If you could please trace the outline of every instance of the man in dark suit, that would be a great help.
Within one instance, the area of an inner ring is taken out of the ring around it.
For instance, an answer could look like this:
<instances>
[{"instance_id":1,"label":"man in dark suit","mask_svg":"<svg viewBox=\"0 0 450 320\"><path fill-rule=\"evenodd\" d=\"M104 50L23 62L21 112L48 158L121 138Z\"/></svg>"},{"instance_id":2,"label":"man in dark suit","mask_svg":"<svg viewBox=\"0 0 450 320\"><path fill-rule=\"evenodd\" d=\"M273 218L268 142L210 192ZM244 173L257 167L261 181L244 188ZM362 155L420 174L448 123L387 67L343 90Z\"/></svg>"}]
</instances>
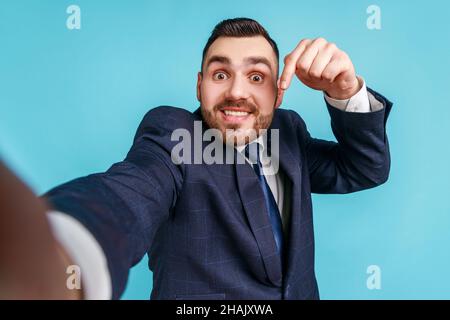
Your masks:
<instances>
[{"instance_id":1,"label":"man in dark suit","mask_svg":"<svg viewBox=\"0 0 450 320\"><path fill-rule=\"evenodd\" d=\"M85 298L119 298L125 287L129 270L147 253L154 278L151 299L318 299L319 295L314 270L314 241L311 193L350 193L380 185L388 179L390 160L386 123L392 105L386 98L365 86L364 80L357 76L350 58L335 45L321 38L302 40L286 58L284 70L279 78L279 54L277 46L260 24L250 18L224 20L216 26L204 49L201 70L198 75L197 95L201 107L192 113L182 109L165 106L154 108L146 114L137 131L131 149L123 161L115 164L105 172L76 179L50 190L44 197L51 208L48 217L62 259L54 258L54 265L78 264L82 271L83 294ZM313 138L309 134L302 118L294 111L279 109L285 91L290 85L294 75L308 87L323 91L337 143ZM210 143L174 139L174 131L195 139L198 127L204 139L207 129L216 129L221 148L215 148L215 161L194 160L197 155L206 156ZM235 151L231 157L226 156L230 150Z\"/></svg>"}]
</instances>

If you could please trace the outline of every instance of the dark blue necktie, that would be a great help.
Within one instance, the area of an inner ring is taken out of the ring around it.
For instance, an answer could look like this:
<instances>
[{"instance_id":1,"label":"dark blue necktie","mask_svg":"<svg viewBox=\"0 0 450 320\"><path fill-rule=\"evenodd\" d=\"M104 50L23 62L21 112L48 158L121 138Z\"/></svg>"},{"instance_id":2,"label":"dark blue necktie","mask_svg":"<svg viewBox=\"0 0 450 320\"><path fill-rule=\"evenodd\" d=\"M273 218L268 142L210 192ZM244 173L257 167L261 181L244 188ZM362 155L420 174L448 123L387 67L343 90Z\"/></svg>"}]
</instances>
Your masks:
<instances>
[{"instance_id":1,"label":"dark blue necktie","mask_svg":"<svg viewBox=\"0 0 450 320\"><path fill-rule=\"evenodd\" d=\"M271 223L274 236L278 251L281 257L283 257L283 236L282 223L280 213L277 205L273 195L263 173L263 172L259 156L259 143L252 143L245 146L245 151L248 158L252 164L254 170L257 176L264 195L266 205Z\"/></svg>"}]
</instances>

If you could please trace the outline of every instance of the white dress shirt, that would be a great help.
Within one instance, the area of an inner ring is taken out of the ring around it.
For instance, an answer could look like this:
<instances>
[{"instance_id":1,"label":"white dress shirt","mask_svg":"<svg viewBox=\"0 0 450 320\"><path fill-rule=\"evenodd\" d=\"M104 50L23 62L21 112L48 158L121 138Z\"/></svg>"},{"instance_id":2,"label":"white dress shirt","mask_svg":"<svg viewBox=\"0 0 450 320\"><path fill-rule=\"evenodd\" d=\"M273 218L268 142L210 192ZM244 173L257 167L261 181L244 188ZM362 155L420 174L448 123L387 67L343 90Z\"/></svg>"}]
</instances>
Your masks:
<instances>
[{"instance_id":1,"label":"white dress shirt","mask_svg":"<svg viewBox=\"0 0 450 320\"><path fill-rule=\"evenodd\" d=\"M105 255L99 244L90 232L78 221L74 218L62 212L53 211L48 214L48 218L53 231L56 238L65 249L72 259L81 269L82 287L84 298L91 300L111 299L112 295L112 288L111 279ZM270 170L271 163L267 161L261 161L263 164L263 171L267 182L272 192L280 212L285 236L287 236L287 232L290 210L290 192L287 192L286 179L281 169L274 175L267 174ZM333 99L325 94L324 97L330 105L343 111L364 113L381 110L384 106L367 90L365 82L362 78L357 77L362 85L361 89L350 99L340 100ZM264 146L263 138L260 137L256 140ZM245 146L237 147L238 151L242 151Z\"/></svg>"}]
</instances>

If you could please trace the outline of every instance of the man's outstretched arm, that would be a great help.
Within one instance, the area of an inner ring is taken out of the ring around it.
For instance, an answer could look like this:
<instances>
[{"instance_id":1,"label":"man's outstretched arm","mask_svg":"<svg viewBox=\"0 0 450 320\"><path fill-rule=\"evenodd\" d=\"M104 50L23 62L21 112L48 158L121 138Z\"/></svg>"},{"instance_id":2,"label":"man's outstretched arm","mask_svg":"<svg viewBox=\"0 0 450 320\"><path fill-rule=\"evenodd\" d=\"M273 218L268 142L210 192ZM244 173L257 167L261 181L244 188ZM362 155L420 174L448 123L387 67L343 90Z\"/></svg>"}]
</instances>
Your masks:
<instances>
[{"instance_id":1,"label":"man's outstretched arm","mask_svg":"<svg viewBox=\"0 0 450 320\"><path fill-rule=\"evenodd\" d=\"M1 215L0 290L11 298L18 297L17 292L24 298L40 299L44 298L55 299L66 298L65 286L67 281L66 267L73 263L81 268L81 287L89 299L87 287L83 285L83 279L93 278L83 266L92 265L92 261L87 263L92 252L92 245L96 245L104 258L109 275L111 294L103 299L118 299L124 291L130 268L141 260L151 247L156 233L160 226L169 216L170 210L176 201L177 190L182 184L182 170L172 162L170 157L171 143L170 137L172 130L167 127L167 110L163 108L156 108L147 113L140 125L136 134L133 145L125 160L115 164L105 172L82 177L68 182L54 188L38 199L4 167L1 174L2 186L0 190ZM58 243L55 238L62 239L61 232L74 242L70 247L61 242L65 250L58 250ZM102 258L97 255L95 261L103 263ZM99 284L94 277L91 287ZM48 225L46 211L52 224ZM93 269L100 268L97 262ZM9 288L17 288L12 292ZM80 298L79 294L73 298Z\"/></svg>"},{"instance_id":2,"label":"man's outstretched arm","mask_svg":"<svg viewBox=\"0 0 450 320\"><path fill-rule=\"evenodd\" d=\"M46 217L47 205L39 198L0 161L0 299L82 299L82 290L74 289L67 286L67 267L73 264L70 257L65 250L54 238Z\"/></svg>"},{"instance_id":3,"label":"man's outstretched arm","mask_svg":"<svg viewBox=\"0 0 450 320\"><path fill-rule=\"evenodd\" d=\"M70 228L77 240L90 237L94 241L81 241L77 244L73 243L66 245L73 257L79 264L86 283L84 287L86 299L118 299L124 291L128 277L129 269L139 262L146 253L150 251L159 227L169 218L170 210L175 203L178 190L182 184L182 168L172 162L170 153L173 143L170 139L172 131L170 125L177 126L176 121L167 121L168 117L175 116L163 108L156 108L148 112L139 126L132 146L124 160L113 165L105 172L93 174L70 181L51 190L43 196L48 202L52 210L51 218L52 225L58 233L58 239L62 242L61 232ZM92 297L90 288L104 282L105 277L109 279L110 290L102 289L103 294L108 291L110 295L95 293ZM100 279L94 275L105 265L108 275ZM71 219L72 223L56 223L55 216L58 221ZM97 253L101 251L100 256L92 251L93 246L98 248ZM88 257L96 257L95 262ZM81 228L85 231L80 233Z\"/></svg>"}]
</instances>

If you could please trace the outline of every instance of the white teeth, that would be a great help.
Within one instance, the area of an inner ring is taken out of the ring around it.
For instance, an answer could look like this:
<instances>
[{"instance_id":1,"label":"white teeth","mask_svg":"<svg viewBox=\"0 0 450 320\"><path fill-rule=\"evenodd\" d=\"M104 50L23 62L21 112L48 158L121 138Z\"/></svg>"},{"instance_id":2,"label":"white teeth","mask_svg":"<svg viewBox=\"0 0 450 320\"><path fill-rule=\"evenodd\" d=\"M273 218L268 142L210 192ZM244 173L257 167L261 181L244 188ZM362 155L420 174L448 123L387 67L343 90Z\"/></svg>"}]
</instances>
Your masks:
<instances>
[{"instance_id":1,"label":"white teeth","mask_svg":"<svg viewBox=\"0 0 450 320\"><path fill-rule=\"evenodd\" d=\"M228 116L247 116L248 114L248 112L238 111L224 110L224 113Z\"/></svg>"}]
</instances>

